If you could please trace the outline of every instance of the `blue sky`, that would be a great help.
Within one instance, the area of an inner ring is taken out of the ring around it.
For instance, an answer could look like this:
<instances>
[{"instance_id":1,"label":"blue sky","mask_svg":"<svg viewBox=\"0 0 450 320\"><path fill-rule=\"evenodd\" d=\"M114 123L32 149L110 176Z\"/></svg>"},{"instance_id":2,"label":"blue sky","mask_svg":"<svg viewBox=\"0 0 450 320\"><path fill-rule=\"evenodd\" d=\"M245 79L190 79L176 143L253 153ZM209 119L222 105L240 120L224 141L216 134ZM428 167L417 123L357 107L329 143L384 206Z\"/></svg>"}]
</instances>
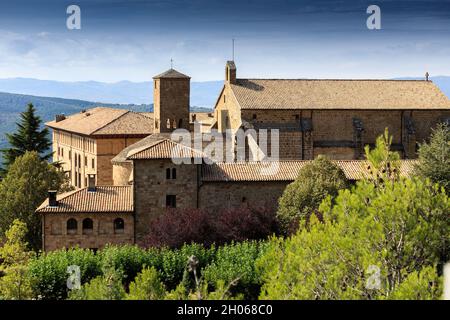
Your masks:
<instances>
[{"instance_id":1,"label":"blue sky","mask_svg":"<svg viewBox=\"0 0 450 320\"><path fill-rule=\"evenodd\" d=\"M433 76L450 74L450 1L415 1L391 0L387 1L331 0L282 0L278 1L254 0L193 0L189 1L173 0L163 1L125 0L41 0L0 0L0 78L21 77L67 81L81 81L92 80L110 82L123 80L144 81L170 67L170 58L174 59L175 68L192 76L193 81L222 80L225 61L231 58L231 39L236 38L235 54L239 77L272 78L390 78L402 76L422 76L427 70ZM81 7L82 30L68 30L66 26L66 9L72 3ZM366 26L367 8L371 3L381 7L381 30L368 30Z\"/></svg>"}]
</instances>

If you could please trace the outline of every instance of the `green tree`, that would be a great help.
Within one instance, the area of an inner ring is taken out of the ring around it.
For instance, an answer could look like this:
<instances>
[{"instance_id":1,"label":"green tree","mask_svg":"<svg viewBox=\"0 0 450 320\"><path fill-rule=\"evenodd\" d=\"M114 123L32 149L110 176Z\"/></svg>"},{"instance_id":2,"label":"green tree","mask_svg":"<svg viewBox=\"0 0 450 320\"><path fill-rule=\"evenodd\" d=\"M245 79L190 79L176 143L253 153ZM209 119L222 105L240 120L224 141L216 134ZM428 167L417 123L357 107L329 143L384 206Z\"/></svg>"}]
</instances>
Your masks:
<instances>
[{"instance_id":1,"label":"green tree","mask_svg":"<svg viewBox=\"0 0 450 320\"><path fill-rule=\"evenodd\" d=\"M419 162L415 169L417 173L420 177L427 178L436 183L438 183L446 189L448 194L450 191L450 128L444 124L439 124L433 131L429 143L421 143L419 150Z\"/></svg>"},{"instance_id":2,"label":"green tree","mask_svg":"<svg viewBox=\"0 0 450 320\"><path fill-rule=\"evenodd\" d=\"M419 272L415 271L407 275L403 282L393 291L389 298L393 300L436 300L442 298L442 285L440 285L442 279L438 275L435 267L429 266L424 268Z\"/></svg>"},{"instance_id":3,"label":"green tree","mask_svg":"<svg viewBox=\"0 0 450 320\"><path fill-rule=\"evenodd\" d=\"M428 297L428 289L423 278L413 282L413 273L425 272L430 279L424 268L433 267L439 263L442 252L448 252L448 237L450 233L448 217L450 202L448 197L443 190L427 181L415 180L386 181L384 187L380 188L371 181L361 181L351 190L344 190L332 201L330 196L319 206L323 217L322 223L313 215L308 226L286 240L274 239L265 255L257 261L257 265L261 270L264 283L260 298L268 299L384 299L393 297L410 298L412 293L416 297ZM418 288L419 294L412 291L398 288ZM371 280L380 280L376 285L371 284Z\"/></svg>"},{"instance_id":4,"label":"green tree","mask_svg":"<svg viewBox=\"0 0 450 320\"><path fill-rule=\"evenodd\" d=\"M53 154L49 150L51 146L51 142L48 136L49 132L47 128L41 129L42 120L36 115L36 111L33 105L30 103L27 107L26 111L22 112L20 120L17 124L17 132L10 134L6 134L10 147L11 148L2 150L4 159L4 169L7 170L14 162L16 158L23 155L28 151L36 151L40 156L42 160L49 160Z\"/></svg>"},{"instance_id":5,"label":"green tree","mask_svg":"<svg viewBox=\"0 0 450 320\"><path fill-rule=\"evenodd\" d=\"M348 186L348 182L344 173L337 165L325 157L320 156L312 162L306 165L301 169L297 178L294 182L288 185L279 200L279 207L277 215L283 234L287 234L298 226L298 221L307 218L318 209L320 204L328 195L335 196L338 194L338 190L344 189Z\"/></svg>"},{"instance_id":6,"label":"green tree","mask_svg":"<svg viewBox=\"0 0 450 320\"><path fill-rule=\"evenodd\" d=\"M41 246L41 222L40 218L35 212L36 208L47 198L48 190L54 190L65 191L71 188L67 185L67 178L64 173L50 164L40 158L37 152L27 152L22 156L18 157L10 167L7 175L0 183L0 216L0 238L16 218L26 223L28 228L27 241L33 249L39 249Z\"/></svg>"},{"instance_id":7,"label":"green tree","mask_svg":"<svg viewBox=\"0 0 450 320\"><path fill-rule=\"evenodd\" d=\"M390 147L392 143L392 136L390 136L387 128L386 127L384 134L379 136L376 140L375 149L370 149L369 145L365 145L365 156L369 163L368 170L369 176L376 185L380 184L387 180L395 180L399 178L400 172L400 155L396 152L391 151Z\"/></svg>"},{"instance_id":8,"label":"green tree","mask_svg":"<svg viewBox=\"0 0 450 320\"><path fill-rule=\"evenodd\" d=\"M165 297L166 293L164 285L161 281L157 270L153 267L143 269L141 273L135 278L134 282L130 283L129 289L129 293L126 298L128 300L159 300Z\"/></svg>"},{"instance_id":9,"label":"green tree","mask_svg":"<svg viewBox=\"0 0 450 320\"><path fill-rule=\"evenodd\" d=\"M33 257L33 252L28 250L28 244L25 239L27 232L26 224L16 219L13 223L9 230L6 231L6 241L2 248L0 246L0 262L1 260L0 271L5 274L0 279L0 297L4 299L19 300L24 299L28 299L32 297L32 291L30 278L28 273L28 269L27 265L29 260Z\"/></svg>"}]
</instances>

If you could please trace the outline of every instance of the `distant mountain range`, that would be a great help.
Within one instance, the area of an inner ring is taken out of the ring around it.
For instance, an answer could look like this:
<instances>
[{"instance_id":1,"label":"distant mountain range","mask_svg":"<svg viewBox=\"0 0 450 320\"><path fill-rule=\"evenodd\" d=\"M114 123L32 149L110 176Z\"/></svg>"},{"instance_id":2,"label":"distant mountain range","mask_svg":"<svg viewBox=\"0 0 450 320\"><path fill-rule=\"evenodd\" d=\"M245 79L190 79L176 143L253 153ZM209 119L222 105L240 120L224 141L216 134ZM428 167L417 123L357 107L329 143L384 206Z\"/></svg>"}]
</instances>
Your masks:
<instances>
[{"instance_id":1,"label":"distant mountain range","mask_svg":"<svg viewBox=\"0 0 450 320\"><path fill-rule=\"evenodd\" d=\"M11 78L9 79L0 79L0 92L4 92L31 95L39 96L56 97L67 99L76 99L106 103L129 104L151 104L153 101L153 83L149 81L147 82L137 82L123 81L115 83L107 83L91 81L83 82L66 82L42 80L23 78ZM223 85L223 81L210 81L206 82L191 82L191 105L201 107L212 108L219 93Z\"/></svg>"},{"instance_id":2,"label":"distant mountain range","mask_svg":"<svg viewBox=\"0 0 450 320\"><path fill-rule=\"evenodd\" d=\"M20 113L25 110L28 103L32 103L36 107L37 113L41 118L45 122L52 120L56 114L64 114L68 115L79 112L84 109L88 109L97 106L126 109L138 112L153 112L153 104L121 104L94 102L82 100L35 96L0 92L0 149L4 149L8 146L5 134L16 130L16 123L19 119ZM210 111L210 109L199 107L191 107L191 111L204 112ZM2 161L0 156L0 167Z\"/></svg>"}]
</instances>

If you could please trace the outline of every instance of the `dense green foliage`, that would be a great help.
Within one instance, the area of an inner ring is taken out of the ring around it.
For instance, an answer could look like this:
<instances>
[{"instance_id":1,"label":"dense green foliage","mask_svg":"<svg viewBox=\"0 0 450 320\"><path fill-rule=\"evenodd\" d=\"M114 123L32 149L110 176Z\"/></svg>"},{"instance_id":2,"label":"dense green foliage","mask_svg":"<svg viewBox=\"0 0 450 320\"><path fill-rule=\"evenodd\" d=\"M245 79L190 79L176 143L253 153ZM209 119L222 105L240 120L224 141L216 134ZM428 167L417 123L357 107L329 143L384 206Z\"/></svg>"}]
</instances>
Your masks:
<instances>
[{"instance_id":1,"label":"dense green foliage","mask_svg":"<svg viewBox=\"0 0 450 320\"><path fill-rule=\"evenodd\" d=\"M0 183L0 239L15 219L23 221L28 226L27 241L31 247L37 250L41 248L41 223L40 218L35 212L36 208L47 198L48 190L57 190L62 191L68 189L66 177L64 173L40 158L36 152L27 152L22 156L18 157L15 162L11 165L6 176Z\"/></svg>"},{"instance_id":2,"label":"dense green foliage","mask_svg":"<svg viewBox=\"0 0 450 320\"><path fill-rule=\"evenodd\" d=\"M9 299L13 300L28 299L32 297L32 292L30 279L28 276L28 261L33 257L34 253L29 251L28 244L25 239L27 232L27 228L25 224L19 220L15 219L13 222L9 230L6 231L6 241L2 247L0 247L0 272L3 276L0 279L0 299Z\"/></svg>"},{"instance_id":3,"label":"dense green foliage","mask_svg":"<svg viewBox=\"0 0 450 320\"><path fill-rule=\"evenodd\" d=\"M27 151L30 152L35 151L40 156L42 160L49 160L53 154L50 152L51 142L49 136L49 132L48 128L41 129L42 121L38 115L37 117L35 107L30 103L27 107L26 111L22 112L20 116L20 122L16 123L17 127L17 132L10 134L6 134L10 147L7 149L2 150L4 159L3 168L7 170L14 162L17 158L24 155Z\"/></svg>"},{"instance_id":4,"label":"dense green foliage","mask_svg":"<svg viewBox=\"0 0 450 320\"><path fill-rule=\"evenodd\" d=\"M399 179L398 154L389 150L391 139L386 131L385 135L378 138L375 149L366 148L366 156L369 162L370 179L361 181L350 190L341 190L335 200L328 196L322 203L319 209L321 222L313 215L308 224L289 239L273 239L267 252L257 263L262 273L264 283L260 298L265 299L357 299L420 298L429 299L436 298L440 289L436 266L447 260L450 249L449 245L450 223L447 216L450 211L450 201L445 192L436 184L432 184L429 180L411 179Z\"/></svg>"},{"instance_id":5,"label":"dense green foliage","mask_svg":"<svg viewBox=\"0 0 450 320\"><path fill-rule=\"evenodd\" d=\"M41 299L65 299L68 293L67 282L69 275L66 269L70 266L75 265L80 267L81 282L85 283L102 274L101 268L101 264L97 256L92 252L88 250L76 249L71 249L67 251L56 251L43 254L30 262L29 267L30 278L31 277L36 298Z\"/></svg>"},{"instance_id":6,"label":"dense green foliage","mask_svg":"<svg viewBox=\"0 0 450 320\"><path fill-rule=\"evenodd\" d=\"M416 168L417 174L423 178L428 178L433 182L438 183L446 189L448 194L450 191L450 128L444 124L440 124L433 131L429 143L422 143L419 150L419 163Z\"/></svg>"},{"instance_id":7,"label":"dense green foliage","mask_svg":"<svg viewBox=\"0 0 450 320\"><path fill-rule=\"evenodd\" d=\"M135 279L130 285L129 289L129 293L127 296L127 300L160 300L164 298L166 294L166 291L164 285L161 281L157 270L153 267L143 269L142 271Z\"/></svg>"},{"instance_id":8,"label":"dense green foliage","mask_svg":"<svg viewBox=\"0 0 450 320\"><path fill-rule=\"evenodd\" d=\"M264 284L261 297L269 299L356 299L389 298L413 271L420 272L425 267L434 267L439 263L443 252L448 252L448 237L450 233L448 215L450 204L448 197L436 186L417 180L408 180L395 182L386 182L382 188L377 188L374 184L367 182L358 183L353 189L340 192L333 205L329 197L321 206L320 211L324 217L321 223L313 216L308 227L301 230L295 235L285 241L274 239L267 254L259 261L263 274ZM371 275L370 266L380 269L380 290L369 289L366 284Z\"/></svg>"},{"instance_id":9,"label":"dense green foliage","mask_svg":"<svg viewBox=\"0 0 450 320\"><path fill-rule=\"evenodd\" d=\"M279 200L279 206L277 216L280 223L280 227L285 235L297 229L299 221L303 220L308 217L317 210L321 202L329 195L336 196L339 190L347 187L348 183L344 173L338 166L328 159L322 156L320 156L312 162L306 165L301 169L297 178L294 182L288 185Z\"/></svg>"},{"instance_id":10,"label":"dense green foliage","mask_svg":"<svg viewBox=\"0 0 450 320\"><path fill-rule=\"evenodd\" d=\"M243 242L224 246L217 249L215 260L204 269L204 279L210 284L212 288L217 289L218 284L232 285L231 292L244 294L244 297L248 299L256 299L260 291L261 281L259 274L255 269L255 262L264 252L265 244L254 242Z\"/></svg>"}]
</instances>

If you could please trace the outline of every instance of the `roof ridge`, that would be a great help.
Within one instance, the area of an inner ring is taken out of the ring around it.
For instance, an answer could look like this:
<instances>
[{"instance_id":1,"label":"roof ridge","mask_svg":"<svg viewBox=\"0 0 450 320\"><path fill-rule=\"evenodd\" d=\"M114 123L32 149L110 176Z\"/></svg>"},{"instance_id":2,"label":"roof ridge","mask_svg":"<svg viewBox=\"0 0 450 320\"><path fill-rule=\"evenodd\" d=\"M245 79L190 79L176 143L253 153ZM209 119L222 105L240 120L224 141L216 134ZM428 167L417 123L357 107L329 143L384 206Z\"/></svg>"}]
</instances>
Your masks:
<instances>
[{"instance_id":1,"label":"roof ridge","mask_svg":"<svg viewBox=\"0 0 450 320\"><path fill-rule=\"evenodd\" d=\"M237 81L241 80L242 81L257 80L280 81L386 81L399 82L403 81L408 82L433 82L432 80L418 79L366 79L362 78L360 79L356 79L322 78L238 78Z\"/></svg>"},{"instance_id":2,"label":"roof ridge","mask_svg":"<svg viewBox=\"0 0 450 320\"><path fill-rule=\"evenodd\" d=\"M164 138L161 139L163 140L159 140L155 141L149 145L143 146L134 150L129 150L131 151L127 153L126 158L130 157L140 152L146 151L147 150L158 145L167 140L171 140L170 139Z\"/></svg>"},{"instance_id":3,"label":"roof ridge","mask_svg":"<svg viewBox=\"0 0 450 320\"><path fill-rule=\"evenodd\" d=\"M118 109L116 110L121 110L126 111L123 113L118 117L114 119L113 119L109 122L90 133L90 135L94 134L99 131L103 129L114 122L121 118L125 115L132 111L128 110L122 109Z\"/></svg>"}]
</instances>

